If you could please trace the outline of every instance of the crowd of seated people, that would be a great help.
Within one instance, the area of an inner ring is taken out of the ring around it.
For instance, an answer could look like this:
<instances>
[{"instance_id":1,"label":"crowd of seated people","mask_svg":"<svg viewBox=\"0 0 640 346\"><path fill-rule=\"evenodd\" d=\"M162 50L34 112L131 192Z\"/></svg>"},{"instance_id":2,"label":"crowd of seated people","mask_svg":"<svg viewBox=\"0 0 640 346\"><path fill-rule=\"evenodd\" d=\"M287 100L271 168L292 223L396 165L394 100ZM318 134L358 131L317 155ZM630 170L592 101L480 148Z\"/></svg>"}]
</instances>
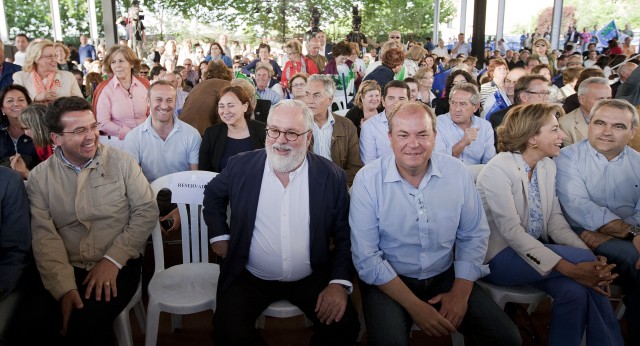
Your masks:
<instances>
[{"instance_id":1,"label":"crowd of seated people","mask_svg":"<svg viewBox=\"0 0 640 346\"><path fill-rule=\"evenodd\" d=\"M181 231L180 214L168 190L154 196L149 184L162 176L181 171L202 170L220 173L205 187L203 216L209 227L211 250L222 258L212 336L217 345L243 345L263 342L253 326L256 319L270 303L284 298L300 308L313 323L315 344L353 345L364 320L370 345L406 344L412 321L429 336L443 336L458 331L481 344L517 345L523 342L515 324L474 281L483 280L500 286L531 285L553 297L548 344L577 345L585 338L588 345L640 345L640 210L640 155L635 140L640 102L640 62L629 39L612 40L601 53L592 41L555 50L541 33L524 38L525 48L515 53L501 42L487 53L482 67L462 33L449 45L412 41L405 45L401 32L393 30L383 45L343 41L330 44L322 30L304 42L294 38L282 45L264 41L253 49L222 34L216 42L170 40L157 45L144 57L126 45L93 46L83 34L78 48L17 34L13 56L3 63L0 83L0 211L0 343L113 344L112 324L137 289L144 245L158 221L166 235ZM608 299L612 283L623 287L627 331L623 332ZM363 310L358 312L350 300L354 290L361 290ZM35 328L28 331L24 325L34 313Z\"/></svg>"}]
</instances>

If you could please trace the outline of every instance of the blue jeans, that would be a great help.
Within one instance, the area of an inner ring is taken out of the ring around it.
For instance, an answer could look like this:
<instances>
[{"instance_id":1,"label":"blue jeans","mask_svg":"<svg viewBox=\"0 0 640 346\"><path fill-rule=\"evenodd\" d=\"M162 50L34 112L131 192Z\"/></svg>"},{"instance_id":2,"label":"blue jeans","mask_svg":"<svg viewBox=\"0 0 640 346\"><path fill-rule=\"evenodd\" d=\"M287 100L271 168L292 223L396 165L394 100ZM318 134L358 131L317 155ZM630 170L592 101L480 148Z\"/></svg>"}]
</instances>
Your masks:
<instances>
[{"instance_id":1,"label":"blue jeans","mask_svg":"<svg viewBox=\"0 0 640 346\"><path fill-rule=\"evenodd\" d=\"M624 341L621 334L619 323L616 318L608 298L554 270L544 277L536 271L527 263L511 248L505 248L488 263L492 273L484 278L488 282L500 285L513 285L528 284L544 291L554 299L549 337L549 345L579 346L586 328L588 345L623 345ZM571 263L589 262L596 259L591 251L562 245L545 244L545 246Z\"/></svg>"},{"instance_id":2,"label":"blue jeans","mask_svg":"<svg viewBox=\"0 0 640 346\"><path fill-rule=\"evenodd\" d=\"M617 264L615 271L621 275L616 282L621 284L625 290L625 297L623 298L626 308L624 317L627 321L630 345L640 345L640 270L635 269L635 265L639 259L640 255L636 249L630 241L617 238L613 238L602 244L593 251L597 254L607 257L608 262Z\"/></svg>"},{"instance_id":3,"label":"blue jeans","mask_svg":"<svg viewBox=\"0 0 640 346\"><path fill-rule=\"evenodd\" d=\"M401 305L375 286L360 281L363 303L364 315L368 333L367 344L386 346L400 345L404 346L409 345L410 332L413 322L411 316ZM513 346L521 344L521 339L516 326L509 318L481 288L474 284L468 303L468 308L459 331L464 334L468 345L498 345ZM441 274L429 284L425 285L425 280L420 280L399 276L414 294L423 301L427 301L438 294L449 291L453 284L455 272L451 269ZM440 305L436 303L435 308L439 309Z\"/></svg>"}]
</instances>

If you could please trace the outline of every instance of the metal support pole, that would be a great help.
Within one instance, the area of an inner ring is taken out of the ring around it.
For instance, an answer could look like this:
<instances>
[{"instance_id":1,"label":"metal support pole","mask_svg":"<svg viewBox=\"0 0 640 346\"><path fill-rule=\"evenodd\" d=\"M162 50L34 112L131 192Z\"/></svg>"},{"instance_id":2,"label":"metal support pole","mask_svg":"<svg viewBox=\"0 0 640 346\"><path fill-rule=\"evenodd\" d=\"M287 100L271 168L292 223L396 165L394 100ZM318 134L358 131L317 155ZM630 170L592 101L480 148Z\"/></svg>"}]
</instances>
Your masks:
<instances>
[{"instance_id":1,"label":"metal support pole","mask_svg":"<svg viewBox=\"0 0 640 346\"><path fill-rule=\"evenodd\" d=\"M499 0L498 6L498 10L497 25L495 41L497 45L498 40L503 39L504 24L505 8L505 4L506 0Z\"/></svg>"},{"instance_id":2,"label":"metal support pole","mask_svg":"<svg viewBox=\"0 0 640 346\"><path fill-rule=\"evenodd\" d=\"M551 37L551 49L559 49L559 40L562 30L561 25L563 5L563 0L554 0L553 14L552 18Z\"/></svg>"},{"instance_id":3,"label":"metal support pole","mask_svg":"<svg viewBox=\"0 0 640 346\"><path fill-rule=\"evenodd\" d=\"M462 33L466 34L466 16L467 4L467 0L461 0L460 3L460 33Z\"/></svg>"},{"instance_id":4,"label":"metal support pole","mask_svg":"<svg viewBox=\"0 0 640 346\"><path fill-rule=\"evenodd\" d=\"M434 19L433 42L437 45L439 38L439 33L440 13L440 0L434 0Z\"/></svg>"},{"instance_id":5,"label":"metal support pole","mask_svg":"<svg viewBox=\"0 0 640 346\"><path fill-rule=\"evenodd\" d=\"M98 36L97 17L95 0L87 0L88 15L90 22L90 37L92 40L93 44L97 44Z\"/></svg>"},{"instance_id":6,"label":"metal support pole","mask_svg":"<svg viewBox=\"0 0 640 346\"><path fill-rule=\"evenodd\" d=\"M9 41L9 35L5 12L4 0L0 0L0 37L4 43Z\"/></svg>"},{"instance_id":7,"label":"metal support pole","mask_svg":"<svg viewBox=\"0 0 640 346\"><path fill-rule=\"evenodd\" d=\"M52 16L53 30L53 35L54 41L62 41L63 38L62 33L60 13L59 5L58 0L50 0L50 11Z\"/></svg>"}]
</instances>

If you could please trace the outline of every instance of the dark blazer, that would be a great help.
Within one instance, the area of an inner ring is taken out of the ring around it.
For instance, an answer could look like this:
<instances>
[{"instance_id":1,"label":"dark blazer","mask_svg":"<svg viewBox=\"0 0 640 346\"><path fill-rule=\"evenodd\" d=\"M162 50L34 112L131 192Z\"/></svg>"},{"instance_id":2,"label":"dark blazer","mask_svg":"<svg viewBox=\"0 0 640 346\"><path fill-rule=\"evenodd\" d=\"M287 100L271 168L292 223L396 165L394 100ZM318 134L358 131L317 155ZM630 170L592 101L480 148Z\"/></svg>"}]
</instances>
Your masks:
<instances>
[{"instance_id":1,"label":"dark blazer","mask_svg":"<svg viewBox=\"0 0 640 346\"><path fill-rule=\"evenodd\" d=\"M259 197L266 158L266 151L262 149L236 155L230 159L226 168L205 186L203 217L208 227L209 239L223 235L230 235L227 256L222 264L218 285L218 294L227 289L246 267L255 223ZM310 248L310 259L312 271L327 276L327 284L332 280L344 280L351 281L355 272L352 262L350 247L350 227L348 222L349 204L345 172L328 160L308 152L306 156L309 176ZM230 227L227 223L227 204L231 205Z\"/></svg>"},{"instance_id":2,"label":"dark blazer","mask_svg":"<svg viewBox=\"0 0 640 346\"><path fill-rule=\"evenodd\" d=\"M384 90L386 84L394 79L395 74L391 68L383 64L377 67L370 73L364 77L363 81L371 80L375 80L379 84L380 88Z\"/></svg>"},{"instance_id":3,"label":"dark blazer","mask_svg":"<svg viewBox=\"0 0 640 346\"><path fill-rule=\"evenodd\" d=\"M497 150L498 145L497 130L496 132L497 127L501 125L505 116L515 105L511 105L501 110L495 112L490 115L489 120L491 124L494 131L494 144Z\"/></svg>"},{"instance_id":4,"label":"dark blazer","mask_svg":"<svg viewBox=\"0 0 640 346\"><path fill-rule=\"evenodd\" d=\"M220 165L227 141L228 126L224 123L219 123L206 129L203 138L199 153L199 170L217 172L221 171ZM250 120L247 123L249 131L249 137L252 143L253 149L260 149L265 147L266 133L266 125L260 121Z\"/></svg>"},{"instance_id":5,"label":"dark blazer","mask_svg":"<svg viewBox=\"0 0 640 346\"><path fill-rule=\"evenodd\" d=\"M13 84L13 77L12 77L15 72L21 71L21 66L11 63L7 62L3 62L2 65L2 72L0 75L0 90L1 90L7 86Z\"/></svg>"}]
</instances>

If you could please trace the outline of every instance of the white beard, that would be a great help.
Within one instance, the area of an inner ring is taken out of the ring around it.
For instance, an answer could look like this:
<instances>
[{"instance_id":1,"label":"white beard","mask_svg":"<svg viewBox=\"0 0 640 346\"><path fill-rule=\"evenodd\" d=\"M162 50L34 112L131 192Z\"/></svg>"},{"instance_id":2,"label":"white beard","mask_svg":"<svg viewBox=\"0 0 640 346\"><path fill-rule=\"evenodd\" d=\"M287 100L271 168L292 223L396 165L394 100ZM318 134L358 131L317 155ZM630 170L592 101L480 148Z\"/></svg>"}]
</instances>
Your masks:
<instances>
[{"instance_id":1,"label":"white beard","mask_svg":"<svg viewBox=\"0 0 640 346\"><path fill-rule=\"evenodd\" d=\"M301 149L295 150L292 146L284 144L278 144L276 143L271 146L266 146L267 159L271 167L275 172L282 173L288 173L293 171L299 167L304 160L306 153L306 149ZM290 154L285 156L273 152L277 149L281 149L290 150Z\"/></svg>"}]
</instances>

